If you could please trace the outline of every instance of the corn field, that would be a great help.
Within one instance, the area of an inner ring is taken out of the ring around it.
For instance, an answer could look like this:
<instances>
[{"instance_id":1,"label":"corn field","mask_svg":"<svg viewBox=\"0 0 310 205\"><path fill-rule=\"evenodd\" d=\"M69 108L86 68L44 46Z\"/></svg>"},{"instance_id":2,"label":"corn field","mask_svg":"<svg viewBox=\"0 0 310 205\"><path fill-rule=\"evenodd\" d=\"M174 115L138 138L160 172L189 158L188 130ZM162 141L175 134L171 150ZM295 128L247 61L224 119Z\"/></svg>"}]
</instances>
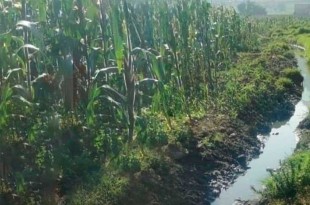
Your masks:
<instances>
[{"instance_id":1,"label":"corn field","mask_svg":"<svg viewBox=\"0 0 310 205\"><path fill-rule=\"evenodd\" d=\"M0 143L0 192L16 204L52 204L53 199L45 195L54 189L56 181L68 176L79 177L92 171L102 169L111 161L121 156L129 158L128 151L147 142L152 146L158 146L167 143L167 137L161 134L156 126L166 126L172 130L174 118L182 115L191 119L197 107L202 107L206 112L223 88L219 81L221 73L230 69L231 65L236 59L237 53L255 49L258 43L254 30L259 29L249 19L241 19L235 10L221 7L213 8L206 0L154 0L133 2L124 0L65 0L0 0ZM150 132L163 137L149 140ZM156 119L158 115L163 116L160 122Z\"/></svg>"}]
</instances>

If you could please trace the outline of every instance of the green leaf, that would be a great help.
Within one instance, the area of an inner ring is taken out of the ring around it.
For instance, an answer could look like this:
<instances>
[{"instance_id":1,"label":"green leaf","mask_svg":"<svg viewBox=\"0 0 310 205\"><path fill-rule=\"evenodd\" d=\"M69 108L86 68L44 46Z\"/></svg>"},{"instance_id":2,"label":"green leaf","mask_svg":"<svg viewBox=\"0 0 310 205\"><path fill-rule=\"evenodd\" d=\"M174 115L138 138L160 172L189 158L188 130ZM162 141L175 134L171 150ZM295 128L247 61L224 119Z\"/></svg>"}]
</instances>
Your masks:
<instances>
[{"instance_id":1,"label":"green leaf","mask_svg":"<svg viewBox=\"0 0 310 205\"><path fill-rule=\"evenodd\" d=\"M30 0L30 3L33 10L37 10L38 16L37 14L38 18L37 20L40 22L45 22L46 20L46 14L47 4L46 0Z\"/></svg>"},{"instance_id":2,"label":"green leaf","mask_svg":"<svg viewBox=\"0 0 310 205\"><path fill-rule=\"evenodd\" d=\"M142 84L149 83L156 83L159 81L156 79L150 78L146 78L144 79L143 79L139 81L136 83L138 86Z\"/></svg>"},{"instance_id":3,"label":"green leaf","mask_svg":"<svg viewBox=\"0 0 310 205\"><path fill-rule=\"evenodd\" d=\"M121 107L122 104L116 101L112 98L109 96L103 96L102 98L106 99L112 104L116 105L117 107Z\"/></svg>"},{"instance_id":4,"label":"green leaf","mask_svg":"<svg viewBox=\"0 0 310 205\"><path fill-rule=\"evenodd\" d=\"M26 96L28 95L28 91L27 88L26 88L23 86L19 84L17 85L15 85L11 88L18 93L23 95Z\"/></svg>"},{"instance_id":5,"label":"green leaf","mask_svg":"<svg viewBox=\"0 0 310 205\"><path fill-rule=\"evenodd\" d=\"M18 49L18 51L22 49L26 48L36 51L38 51L41 50L37 47L31 44L26 44L22 46Z\"/></svg>"},{"instance_id":6,"label":"green leaf","mask_svg":"<svg viewBox=\"0 0 310 205\"><path fill-rule=\"evenodd\" d=\"M16 69L12 69L8 70L7 75L7 76L3 78L6 80L8 80L12 74L17 73L23 70L21 69L23 68L14 68Z\"/></svg>"},{"instance_id":7,"label":"green leaf","mask_svg":"<svg viewBox=\"0 0 310 205\"><path fill-rule=\"evenodd\" d=\"M24 20L20 20L22 21L18 21L16 25L17 27L20 26L24 27L31 28L37 24L37 22L32 22Z\"/></svg>"},{"instance_id":8,"label":"green leaf","mask_svg":"<svg viewBox=\"0 0 310 205\"><path fill-rule=\"evenodd\" d=\"M86 9L87 7L87 10L85 16L91 19L92 20L97 18L98 16L98 12L99 12L98 8L96 4L96 1L83 0L83 4Z\"/></svg>"},{"instance_id":9,"label":"green leaf","mask_svg":"<svg viewBox=\"0 0 310 205\"><path fill-rule=\"evenodd\" d=\"M42 73L42 74L37 77L37 78L32 81L32 83L36 83L44 80L44 78L45 78L50 74L44 73Z\"/></svg>"},{"instance_id":10,"label":"green leaf","mask_svg":"<svg viewBox=\"0 0 310 205\"><path fill-rule=\"evenodd\" d=\"M36 0L38 1L39 16L38 20L41 22L45 22L46 20L46 0L42 0L40 1Z\"/></svg>"},{"instance_id":11,"label":"green leaf","mask_svg":"<svg viewBox=\"0 0 310 205\"><path fill-rule=\"evenodd\" d=\"M12 98L17 99L24 103L28 106L32 106L34 104L32 103L23 97L18 95L14 95L13 97L12 95Z\"/></svg>"},{"instance_id":12,"label":"green leaf","mask_svg":"<svg viewBox=\"0 0 310 205\"><path fill-rule=\"evenodd\" d=\"M123 40L120 33L119 26L120 24L121 26L121 22L119 19L119 11L117 7L115 6L113 6L110 14L111 16L112 34L113 34L112 36L114 44L114 49L117 65L119 72L120 72L123 67L124 61L124 53Z\"/></svg>"},{"instance_id":13,"label":"green leaf","mask_svg":"<svg viewBox=\"0 0 310 205\"><path fill-rule=\"evenodd\" d=\"M151 56L152 70L152 72L154 72L156 76L159 80L164 81L165 77L165 72L162 65L161 67L158 62L158 58L159 60L160 56L155 56L153 53Z\"/></svg>"},{"instance_id":14,"label":"green leaf","mask_svg":"<svg viewBox=\"0 0 310 205\"><path fill-rule=\"evenodd\" d=\"M24 43L24 41L22 37L12 36L11 36L13 40L17 42L21 45L25 44Z\"/></svg>"},{"instance_id":15,"label":"green leaf","mask_svg":"<svg viewBox=\"0 0 310 205\"><path fill-rule=\"evenodd\" d=\"M93 78L93 80L95 80L100 76L103 74L117 73L119 71L118 68L119 67L106 67L108 68L103 68L98 70L97 69Z\"/></svg>"},{"instance_id":16,"label":"green leaf","mask_svg":"<svg viewBox=\"0 0 310 205\"><path fill-rule=\"evenodd\" d=\"M101 86L102 89L111 95L111 98L113 95L113 97L118 99L116 100L120 100L118 101L124 103L126 102L126 97L114 89L108 85L105 85Z\"/></svg>"}]
</instances>

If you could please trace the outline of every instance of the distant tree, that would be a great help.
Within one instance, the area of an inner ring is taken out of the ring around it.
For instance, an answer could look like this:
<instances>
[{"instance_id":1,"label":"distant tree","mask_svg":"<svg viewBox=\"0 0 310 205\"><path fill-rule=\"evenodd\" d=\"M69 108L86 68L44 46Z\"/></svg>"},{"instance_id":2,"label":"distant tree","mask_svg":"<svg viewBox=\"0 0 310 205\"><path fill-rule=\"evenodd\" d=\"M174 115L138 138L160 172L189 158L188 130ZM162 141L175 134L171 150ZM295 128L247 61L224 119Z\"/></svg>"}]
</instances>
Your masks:
<instances>
[{"instance_id":1,"label":"distant tree","mask_svg":"<svg viewBox=\"0 0 310 205\"><path fill-rule=\"evenodd\" d=\"M265 8L261 6L254 2L250 1L240 3L237 7L239 12L242 15L250 16L251 15L266 15L267 13Z\"/></svg>"}]
</instances>

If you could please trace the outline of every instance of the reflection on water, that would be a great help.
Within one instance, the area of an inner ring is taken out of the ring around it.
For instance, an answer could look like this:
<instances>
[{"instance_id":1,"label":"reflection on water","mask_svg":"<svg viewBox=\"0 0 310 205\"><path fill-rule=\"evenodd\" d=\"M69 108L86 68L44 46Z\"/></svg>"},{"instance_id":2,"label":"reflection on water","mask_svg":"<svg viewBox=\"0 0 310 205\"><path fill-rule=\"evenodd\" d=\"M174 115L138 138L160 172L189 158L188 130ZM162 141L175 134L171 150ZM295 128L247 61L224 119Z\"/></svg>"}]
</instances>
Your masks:
<instances>
[{"instance_id":1,"label":"reflection on water","mask_svg":"<svg viewBox=\"0 0 310 205\"><path fill-rule=\"evenodd\" d=\"M262 185L262 181L269 175L266 169L268 168L275 169L279 167L279 162L292 154L296 146L297 140L296 133L295 131L300 121L302 121L307 115L309 111L310 97L310 70L308 69L306 60L300 57L297 57L299 69L304 77L304 82L303 84L304 88L301 101L295 106L295 111L292 117L287 121L279 122L275 122L269 135L258 136L265 144L263 152L257 159L253 159L249 164L250 169L242 176L238 177L235 183L227 190L222 190L221 196L212 203L214 205L229 205L234 203L235 199L241 198L243 200L248 200L257 198L258 196L252 191L251 186L255 187L256 189L260 189Z\"/></svg>"}]
</instances>

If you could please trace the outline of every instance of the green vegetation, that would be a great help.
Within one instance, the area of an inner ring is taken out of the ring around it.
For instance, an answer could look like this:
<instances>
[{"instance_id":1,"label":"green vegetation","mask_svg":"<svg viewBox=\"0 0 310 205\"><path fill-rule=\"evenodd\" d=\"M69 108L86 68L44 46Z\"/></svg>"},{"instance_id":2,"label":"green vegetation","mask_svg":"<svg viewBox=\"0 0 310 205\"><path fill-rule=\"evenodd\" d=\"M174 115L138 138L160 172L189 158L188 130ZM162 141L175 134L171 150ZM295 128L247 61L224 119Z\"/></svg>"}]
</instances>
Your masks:
<instances>
[{"instance_id":1,"label":"green vegetation","mask_svg":"<svg viewBox=\"0 0 310 205\"><path fill-rule=\"evenodd\" d=\"M310 139L309 130L310 126L306 127L303 126L309 124L309 116L300 124L301 134L301 138L297 146L295 154L287 159L281 166L280 170L276 171L275 173L271 173L271 177L267 179L264 183L266 188L261 193L263 199L263 204L306 204L310 200L309 196L310 188L310 154L309 145Z\"/></svg>"},{"instance_id":2,"label":"green vegetation","mask_svg":"<svg viewBox=\"0 0 310 205\"><path fill-rule=\"evenodd\" d=\"M261 192L262 198L262 204L276 204L280 205L289 204L307 204L310 200L309 196L310 190L310 148L309 144L310 140L310 114L299 124L300 134L300 140L297 145L296 150L294 155L290 157L284 162L279 170L271 174L271 177L264 182L266 189ZM291 41L296 42L305 48L305 52L303 54L306 58L310 59L310 48L309 23L306 21L300 21L293 27L286 31L280 31L286 40L288 36ZM297 72L289 68L282 71L282 75L286 78L280 78L282 84L290 85L291 87L292 82L298 82L300 77Z\"/></svg>"},{"instance_id":3,"label":"green vegetation","mask_svg":"<svg viewBox=\"0 0 310 205\"><path fill-rule=\"evenodd\" d=\"M251 122L246 125L256 130L264 121L271 121L279 104L287 103L282 108L284 113L291 111L286 96L296 95L301 78L295 68L294 57L286 41L267 34L262 22L240 17L234 10L221 7L213 9L207 1L185 0L152 0L135 4L125 0L107 1L103 0L97 1L23 0L19 2L0 0L0 179L0 204L28 205L37 204L57 204L63 201L69 204L195 204L202 198L192 196L205 190L201 188L195 193L187 194L192 185L184 182L186 172L195 166L186 166L185 156L196 156L197 168L211 150L229 147L235 156L246 153L246 148L239 144L230 147L229 143L243 140L249 142L249 147L259 143L247 132L248 139L230 139L220 126L220 115L230 122ZM216 116L208 123L215 125L206 131L211 134L200 138L193 133L194 122L210 114ZM268 30L276 24L277 20L266 20ZM201 141L203 147L197 148ZM188 176L196 175L191 172Z\"/></svg>"},{"instance_id":4,"label":"green vegetation","mask_svg":"<svg viewBox=\"0 0 310 205\"><path fill-rule=\"evenodd\" d=\"M309 63L310 61L310 35L308 34L300 34L302 35L298 35L297 38L297 42L305 47L305 55L307 58Z\"/></svg>"},{"instance_id":5,"label":"green vegetation","mask_svg":"<svg viewBox=\"0 0 310 205\"><path fill-rule=\"evenodd\" d=\"M290 80L296 84L301 83L303 80L302 76L301 76L299 71L297 70L299 69L293 68L287 68L282 71L282 75L286 78Z\"/></svg>"},{"instance_id":6,"label":"green vegetation","mask_svg":"<svg viewBox=\"0 0 310 205\"><path fill-rule=\"evenodd\" d=\"M310 154L309 149L305 151L296 153L285 162L282 165L280 169L275 173L271 173L271 177L264 183L266 187L262 194L263 197L269 199L268 204L305 204L309 201L310 177Z\"/></svg>"},{"instance_id":7,"label":"green vegetation","mask_svg":"<svg viewBox=\"0 0 310 205\"><path fill-rule=\"evenodd\" d=\"M125 204L129 196L135 205L139 199L144 205L155 199L150 196L155 185L143 183L143 173L150 174L155 169L154 177L161 175L168 175L174 165L165 168L171 159L167 155L172 149L171 158L176 157L173 148L186 151L181 143L186 144L191 136L187 127L183 128L185 122L195 117L204 115L208 107L219 94L218 72L228 69L239 51L246 51L258 44L246 21L241 20L235 11L222 8L213 9L206 1L152 1L134 5L124 0L114 1L56 1L23 1L16 3L9 1L0 1L0 43L1 67L0 78L0 119L1 153L1 199L10 204L55 204L57 200L68 199L68 203L76 204L80 194L85 193L91 197L84 203L103 204ZM180 198L168 192L170 198Z\"/></svg>"}]
</instances>

